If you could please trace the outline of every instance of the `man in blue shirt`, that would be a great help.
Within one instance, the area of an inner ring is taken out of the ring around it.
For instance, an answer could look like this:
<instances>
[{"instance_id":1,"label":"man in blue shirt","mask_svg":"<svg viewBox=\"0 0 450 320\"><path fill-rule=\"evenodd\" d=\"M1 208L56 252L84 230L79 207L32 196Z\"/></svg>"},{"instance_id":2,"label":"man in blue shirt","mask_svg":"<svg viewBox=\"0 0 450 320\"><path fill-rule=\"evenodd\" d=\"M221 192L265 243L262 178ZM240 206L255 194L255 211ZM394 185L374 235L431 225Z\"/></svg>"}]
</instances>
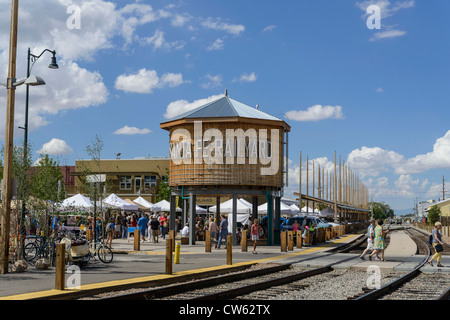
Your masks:
<instances>
[{"instance_id":1,"label":"man in blue shirt","mask_svg":"<svg viewBox=\"0 0 450 320\"><path fill-rule=\"evenodd\" d=\"M228 224L227 217L225 216L223 216L220 225L220 230L219 239L217 247L219 250L223 238L225 238L225 250L227 241L226 240L228 233Z\"/></svg>"},{"instance_id":2,"label":"man in blue shirt","mask_svg":"<svg viewBox=\"0 0 450 320\"><path fill-rule=\"evenodd\" d=\"M138 221L137 225L139 229L141 236L142 242L145 242L145 233L147 229L148 220L143 212L142 214L141 212L141 217Z\"/></svg>"}]
</instances>

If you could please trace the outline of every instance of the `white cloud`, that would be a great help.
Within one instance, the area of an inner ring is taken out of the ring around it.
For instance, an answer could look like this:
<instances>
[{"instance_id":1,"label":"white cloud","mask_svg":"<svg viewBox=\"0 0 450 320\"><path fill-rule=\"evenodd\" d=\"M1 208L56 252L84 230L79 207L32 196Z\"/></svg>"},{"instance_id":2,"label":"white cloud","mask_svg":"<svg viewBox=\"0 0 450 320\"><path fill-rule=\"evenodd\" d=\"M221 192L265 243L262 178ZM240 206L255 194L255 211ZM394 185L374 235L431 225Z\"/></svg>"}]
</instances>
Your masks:
<instances>
[{"instance_id":1,"label":"white cloud","mask_svg":"<svg viewBox=\"0 0 450 320\"><path fill-rule=\"evenodd\" d=\"M36 152L40 154L57 155L61 155L72 154L73 152L72 148L63 140L55 138L53 138L48 142L43 145L41 149Z\"/></svg>"},{"instance_id":2,"label":"white cloud","mask_svg":"<svg viewBox=\"0 0 450 320\"><path fill-rule=\"evenodd\" d=\"M125 126L115 131L114 134L119 135L128 135L143 134L147 134L153 131L147 128L141 129L140 129L136 127L130 127L126 125Z\"/></svg>"},{"instance_id":3,"label":"white cloud","mask_svg":"<svg viewBox=\"0 0 450 320\"><path fill-rule=\"evenodd\" d=\"M419 173L427 171L431 169L442 168L450 168L450 129L444 136L437 139L433 147L433 151L425 154L421 154L409 159L407 159L405 163L400 166L396 167L396 173L401 174L415 173Z\"/></svg>"},{"instance_id":4,"label":"white cloud","mask_svg":"<svg viewBox=\"0 0 450 320\"><path fill-rule=\"evenodd\" d=\"M222 85L222 76L218 74L218 75L213 76L209 74L207 74L204 78L208 81L206 82L201 83L201 87L205 89L208 89L217 87Z\"/></svg>"},{"instance_id":5,"label":"white cloud","mask_svg":"<svg viewBox=\"0 0 450 320\"><path fill-rule=\"evenodd\" d=\"M384 91L384 89L380 87L379 86L376 90L377 93L383 93Z\"/></svg>"},{"instance_id":6,"label":"white cloud","mask_svg":"<svg viewBox=\"0 0 450 320\"><path fill-rule=\"evenodd\" d=\"M222 39L218 38L209 46L207 48L208 51L223 50L224 48L224 43Z\"/></svg>"},{"instance_id":7,"label":"white cloud","mask_svg":"<svg viewBox=\"0 0 450 320\"><path fill-rule=\"evenodd\" d=\"M159 49L163 49L168 50L173 49L177 50L181 49L185 46L186 42L184 41L179 41L167 42L164 37L164 32L160 30L156 30L153 36L140 39L141 44L148 45L152 46L154 51L158 50Z\"/></svg>"},{"instance_id":8,"label":"white cloud","mask_svg":"<svg viewBox=\"0 0 450 320\"><path fill-rule=\"evenodd\" d=\"M218 18L214 19L210 17L201 23L203 27L208 29L221 30L234 35L238 35L242 32L246 30L244 25L232 24L222 22L220 18Z\"/></svg>"},{"instance_id":9,"label":"white cloud","mask_svg":"<svg viewBox=\"0 0 450 320\"><path fill-rule=\"evenodd\" d=\"M272 31L278 26L274 25L268 25L270 26L267 26L261 31L265 32Z\"/></svg>"},{"instance_id":10,"label":"white cloud","mask_svg":"<svg viewBox=\"0 0 450 320\"><path fill-rule=\"evenodd\" d=\"M388 31L376 32L374 35L370 40L372 41L381 40L379 39L394 38L404 36L406 33L406 31L396 30L386 30Z\"/></svg>"},{"instance_id":11,"label":"white cloud","mask_svg":"<svg viewBox=\"0 0 450 320\"><path fill-rule=\"evenodd\" d=\"M344 119L341 106L329 106L315 105L310 107L305 111L300 110L299 112L295 110L286 112L286 117L291 120L298 121L317 121L327 119Z\"/></svg>"},{"instance_id":12,"label":"white cloud","mask_svg":"<svg viewBox=\"0 0 450 320\"><path fill-rule=\"evenodd\" d=\"M167 86L171 87L175 87L180 85L184 83L184 81L181 74L168 73L164 74L159 78L156 71L143 68L136 73L127 75L125 74L121 75L116 78L115 87L117 90L121 90L127 92L150 94L157 88L163 88Z\"/></svg>"},{"instance_id":13,"label":"white cloud","mask_svg":"<svg viewBox=\"0 0 450 320\"><path fill-rule=\"evenodd\" d=\"M167 119L169 119L186 112L194 109L223 97L223 93L219 95L214 95L207 98L203 99L196 100L192 102L191 103L186 100L179 100L171 102L167 107L164 116Z\"/></svg>"},{"instance_id":14,"label":"white cloud","mask_svg":"<svg viewBox=\"0 0 450 320\"><path fill-rule=\"evenodd\" d=\"M387 150L377 147L369 148L364 146L360 149L356 149L350 152L347 159L347 163L352 169L357 170L359 176L363 178L368 175L371 176L377 176L383 172L389 171L390 168L386 166L394 167L394 168L400 165L404 162L404 157L396 152Z\"/></svg>"},{"instance_id":15,"label":"white cloud","mask_svg":"<svg viewBox=\"0 0 450 320\"><path fill-rule=\"evenodd\" d=\"M241 75L239 79L236 79L232 81L234 82L238 81L241 82L255 82L257 79L257 77L255 73L253 72L249 74L247 74L245 73Z\"/></svg>"},{"instance_id":16,"label":"white cloud","mask_svg":"<svg viewBox=\"0 0 450 320\"><path fill-rule=\"evenodd\" d=\"M357 2L355 5L359 8L365 12L364 17L368 16L367 9L370 5L376 5L380 8L381 18L385 18L393 16L394 14L403 9L411 8L415 6L415 0L397 1L393 4L388 0L367 0L369 1Z\"/></svg>"}]
</instances>

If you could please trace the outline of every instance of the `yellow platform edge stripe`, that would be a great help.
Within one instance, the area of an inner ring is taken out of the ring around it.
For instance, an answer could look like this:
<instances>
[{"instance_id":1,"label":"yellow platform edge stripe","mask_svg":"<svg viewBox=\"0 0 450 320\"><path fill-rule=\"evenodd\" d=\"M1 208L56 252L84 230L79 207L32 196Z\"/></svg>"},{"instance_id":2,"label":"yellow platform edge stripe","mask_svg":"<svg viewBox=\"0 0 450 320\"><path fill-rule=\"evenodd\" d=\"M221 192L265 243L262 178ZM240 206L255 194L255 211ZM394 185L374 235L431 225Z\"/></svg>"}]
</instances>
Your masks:
<instances>
[{"instance_id":1,"label":"yellow platform edge stripe","mask_svg":"<svg viewBox=\"0 0 450 320\"><path fill-rule=\"evenodd\" d=\"M130 279L116 280L90 284L81 285L79 289L72 289L68 288L63 290L59 290L53 289L1 297L0 300L7 300L11 301L16 300L21 300L42 299L66 294L68 295L77 292L102 288L113 287L124 285L161 280L206 272L229 269L229 268L267 262L284 259L296 256L315 252L331 246L335 244L341 243L359 234L351 234L337 240L317 247L307 249L300 252L290 253L279 256L262 259L236 263L229 265L223 265L191 270L180 271L170 275L164 274L145 277L134 278Z\"/></svg>"}]
</instances>

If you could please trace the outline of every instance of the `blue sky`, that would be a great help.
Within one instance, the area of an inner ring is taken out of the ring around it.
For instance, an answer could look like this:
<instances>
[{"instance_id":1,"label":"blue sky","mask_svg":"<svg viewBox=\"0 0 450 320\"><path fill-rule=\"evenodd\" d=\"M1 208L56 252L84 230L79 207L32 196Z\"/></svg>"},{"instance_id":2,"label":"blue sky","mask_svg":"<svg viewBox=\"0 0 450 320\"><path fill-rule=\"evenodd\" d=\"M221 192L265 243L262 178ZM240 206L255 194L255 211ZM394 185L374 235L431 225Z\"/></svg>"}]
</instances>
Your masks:
<instances>
[{"instance_id":1,"label":"blue sky","mask_svg":"<svg viewBox=\"0 0 450 320\"><path fill-rule=\"evenodd\" d=\"M35 160L43 150L64 164L74 165L76 159L87 158L85 149L98 134L104 141L103 159L114 158L118 152L126 159L147 156L168 156L168 133L158 126L170 114L175 114L222 94L227 89L231 98L285 119L292 127L289 150L290 177L286 195L298 190L299 152L332 171L335 150L372 192L375 201L384 201L403 214L410 211L416 201L442 198L442 176L449 180L450 155L449 98L450 51L448 14L450 7L449 1L391 0L242 1L234 0L115 1L21 0L19 6L18 79L26 72L26 51L29 46L35 55L47 48L56 50L60 70L47 69L51 55L42 55L31 72L44 78L47 86L30 88L30 140ZM10 12L11 0L0 0L0 76L5 80L7 75ZM381 9L381 29L368 29L366 8L375 4ZM18 88L16 94L16 127L23 125L25 89ZM0 95L0 115L4 120L6 95L6 89ZM15 129L15 143L22 143L23 130ZM0 122L0 136L3 144L5 120Z\"/></svg>"}]
</instances>

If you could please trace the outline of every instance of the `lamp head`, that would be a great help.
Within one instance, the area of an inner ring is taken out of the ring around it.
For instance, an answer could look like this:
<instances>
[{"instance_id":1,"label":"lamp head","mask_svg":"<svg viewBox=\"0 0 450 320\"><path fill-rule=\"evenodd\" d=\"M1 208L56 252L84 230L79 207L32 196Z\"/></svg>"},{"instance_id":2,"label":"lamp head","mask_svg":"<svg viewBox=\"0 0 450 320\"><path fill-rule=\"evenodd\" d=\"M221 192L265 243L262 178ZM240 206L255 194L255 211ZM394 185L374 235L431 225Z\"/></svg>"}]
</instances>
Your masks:
<instances>
[{"instance_id":1,"label":"lamp head","mask_svg":"<svg viewBox=\"0 0 450 320\"><path fill-rule=\"evenodd\" d=\"M51 59L51 63L49 64L49 68L54 69L58 69L59 67L57 63L56 62L56 57L54 53L53 56Z\"/></svg>"},{"instance_id":2,"label":"lamp head","mask_svg":"<svg viewBox=\"0 0 450 320\"><path fill-rule=\"evenodd\" d=\"M44 85L46 84L45 82L41 77L32 75L29 77L28 77L24 83L27 85L34 86Z\"/></svg>"}]
</instances>

